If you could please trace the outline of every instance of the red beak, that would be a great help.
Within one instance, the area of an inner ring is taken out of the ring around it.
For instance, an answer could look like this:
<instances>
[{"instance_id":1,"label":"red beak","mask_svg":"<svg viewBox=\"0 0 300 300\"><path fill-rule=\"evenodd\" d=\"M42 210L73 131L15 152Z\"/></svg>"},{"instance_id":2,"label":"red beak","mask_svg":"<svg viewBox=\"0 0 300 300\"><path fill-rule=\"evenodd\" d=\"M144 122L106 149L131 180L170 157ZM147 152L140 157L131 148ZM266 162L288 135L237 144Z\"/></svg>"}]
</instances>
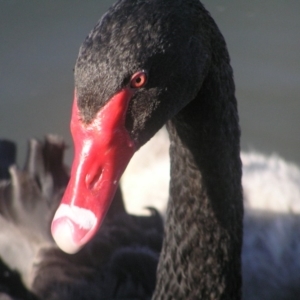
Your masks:
<instances>
[{"instance_id":1,"label":"red beak","mask_svg":"<svg viewBox=\"0 0 300 300\"><path fill-rule=\"evenodd\" d=\"M107 212L115 193L120 178L135 151L135 146L125 127L125 118L129 102L132 96L132 91L129 89L123 89L110 99L107 103L97 114L91 123L87 124L82 122L77 105L76 92L74 99L71 123L71 130L75 148L75 156L72 167L70 180L60 205L56 212L53 220L51 229L53 237L59 247L64 251L68 253L74 253L80 250L95 234L99 228Z\"/></svg>"}]
</instances>

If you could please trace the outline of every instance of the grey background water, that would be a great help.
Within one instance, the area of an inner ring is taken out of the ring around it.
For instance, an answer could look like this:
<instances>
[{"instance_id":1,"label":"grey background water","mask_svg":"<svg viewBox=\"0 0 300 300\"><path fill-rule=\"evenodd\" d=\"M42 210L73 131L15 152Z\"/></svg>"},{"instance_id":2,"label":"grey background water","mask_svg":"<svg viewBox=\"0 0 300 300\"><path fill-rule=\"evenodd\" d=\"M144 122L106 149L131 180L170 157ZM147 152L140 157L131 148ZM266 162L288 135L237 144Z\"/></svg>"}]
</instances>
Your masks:
<instances>
[{"instance_id":1,"label":"grey background water","mask_svg":"<svg viewBox=\"0 0 300 300\"><path fill-rule=\"evenodd\" d=\"M19 151L19 162L24 160L27 138L32 137L42 138L48 132L57 133L65 137L70 145L72 144L69 132L70 111L73 95L73 68L80 44L92 27L113 1L36 1L0 0L0 137L18 141ZM231 56L235 75L242 130L242 149L254 149L268 153L276 152L289 160L300 164L300 122L299 118L300 112L300 33L300 1L290 0L240 1L205 0L204 3L215 19L226 39ZM69 163L73 152L69 151L68 158Z\"/></svg>"}]
</instances>

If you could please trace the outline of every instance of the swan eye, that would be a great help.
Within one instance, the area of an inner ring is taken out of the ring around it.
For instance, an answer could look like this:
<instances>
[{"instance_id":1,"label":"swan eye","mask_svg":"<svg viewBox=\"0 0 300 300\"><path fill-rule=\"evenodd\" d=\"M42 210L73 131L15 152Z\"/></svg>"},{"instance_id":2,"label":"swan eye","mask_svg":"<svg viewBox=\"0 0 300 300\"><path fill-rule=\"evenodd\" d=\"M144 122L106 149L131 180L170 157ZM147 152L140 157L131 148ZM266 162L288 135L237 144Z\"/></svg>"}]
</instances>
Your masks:
<instances>
[{"instance_id":1,"label":"swan eye","mask_svg":"<svg viewBox=\"0 0 300 300\"><path fill-rule=\"evenodd\" d=\"M138 71L140 72L136 72L131 78L130 83L130 87L133 88L140 88L144 86L146 84L147 80L147 75L145 71Z\"/></svg>"}]
</instances>

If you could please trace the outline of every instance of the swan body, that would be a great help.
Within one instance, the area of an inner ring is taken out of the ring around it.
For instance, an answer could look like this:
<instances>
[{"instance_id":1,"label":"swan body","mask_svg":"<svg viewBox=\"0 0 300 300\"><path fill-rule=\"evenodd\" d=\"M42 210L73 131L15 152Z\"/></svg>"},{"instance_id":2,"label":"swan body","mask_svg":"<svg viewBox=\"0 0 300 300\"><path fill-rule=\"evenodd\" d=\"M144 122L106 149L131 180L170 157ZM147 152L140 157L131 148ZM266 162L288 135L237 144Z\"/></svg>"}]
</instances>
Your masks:
<instances>
[{"instance_id":1,"label":"swan body","mask_svg":"<svg viewBox=\"0 0 300 300\"><path fill-rule=\"evenodd\" d=\"M128 274L124 285L127 289L126 293L136 293L139 281L147 283L148 289L140 294L143 300L149 297L154 288L156 268L161 239L161 227L154 224L160 219L150 217L142 235L148 234L146 228L155 231L148 235L152 241L152 248L147 248L146 238L142 248L120 247L113 256L112 265L102 273L103 263L99 263L97 256L98 251L112 247L99 234L91 245L77 257L73 258L62 253L49 238L49 233L42 224L49 224L49 216L43 222L34 211L29 211L32 220L31 235L18 223L3 216L3 201L12 201L11 195L5 193L0 195L1 205L1 217L0 246L1 258L7 265L0 264L0 299L36 299L35 293L43 299L73 299L81 297L79 293L87 293L90 299L99 299L99 295L112 293L113 287L118 277L117 273L110 273L111 268L123 275ZM299 209L299 193L300 169L275 155L268 157L261 154L253 153L242 153L245 212L244 223L244 240L242 256L243 266L243 300L291 300L299 298L300 292L298 285L300 273L300 266L298 262L300 241L297 233L300 224ZM64 148L63 140L49 136L44 144L32 139L26 170L22 172L15 167L10 170L15 187L21 191L22 202L35 203L37 197L39 202L47 202L45 213L49 215L57 205L66 183L66 173L60 157ZM135 193L139 195L140 201L131 203L142 208L154 204L146 200L162 196L157 187L163 187L167 191L169 166L167 148L168 142L165 132L160 132L149 144L154 149L142 148L125 175L125 180L142 180L141 184L136 183L143 188ZM141 243L141 237L130 217L120 220L112 219L101 228L107 237L111 234L110 240L127 239L133 243L132 234ZM152 268L152 275L141 278L141 269L134 285L130 285L131 281L128 268L136 256L147 269ZM156 174L163 174L159 181L141 168L140 155L150 170L159 170ZM58 165L54 181L53 172L45 178L45 165ZM49 144L56 155L51 157L41 153L41 149L49 149ZM0 192L8 191L9 181L0 182ZM100 281L88 282L85 278L97 278L97 268L102 277ZM31 179L30 174L44 184L37 190L36 181ZM116 204L110 216L123 209ZM118 228L130 227L129 231L120 230L118 234ZM66 277L61 275L68 270L71 274ZM20 210L21 216L26 217L25 210ZM41 163L39 158L43 157L47 163ZM149 197L147 191L149 184L151 192ZM28 226L28 219L22 224ZM53 187L49 190L49 181ZM55 205L51 210L48 205ZM34 267L38 261L39 268ZM165 215L165 209L160 212ZM27 168L31 164L31 171ZM90 265L89 260L95 264ZM81 287L79 291L75 286Z\"/></svg>"}]
</instances>

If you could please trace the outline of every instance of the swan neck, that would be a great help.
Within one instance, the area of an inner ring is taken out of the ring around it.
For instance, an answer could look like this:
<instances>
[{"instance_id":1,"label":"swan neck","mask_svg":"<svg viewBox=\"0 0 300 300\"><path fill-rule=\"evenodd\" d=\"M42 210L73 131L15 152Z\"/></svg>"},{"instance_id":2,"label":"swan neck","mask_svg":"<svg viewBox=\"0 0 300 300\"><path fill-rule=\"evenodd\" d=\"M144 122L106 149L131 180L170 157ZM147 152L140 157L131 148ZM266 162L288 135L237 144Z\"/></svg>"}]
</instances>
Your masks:
<instances>
[{"instance_id":1,"label":"swan neck","mask_svg":"<svg viewBox=\"0 0 300 300\"><path fill-rule=\"evenodd\" d=\"M159 263L157 283L154 299L241 299L241 267L242 225L243 210L241 182L241 169L239 140L240 136L233 82L229 80L226 89L233 92L223 95L220 83L213 80L215 74L209 74L196 98L174 118L167 124L171 143L170 148L171 170L170 195L167 212L164 243ZM212 95L206 91L214 91Z\"/></svg>"}]
</instances>

